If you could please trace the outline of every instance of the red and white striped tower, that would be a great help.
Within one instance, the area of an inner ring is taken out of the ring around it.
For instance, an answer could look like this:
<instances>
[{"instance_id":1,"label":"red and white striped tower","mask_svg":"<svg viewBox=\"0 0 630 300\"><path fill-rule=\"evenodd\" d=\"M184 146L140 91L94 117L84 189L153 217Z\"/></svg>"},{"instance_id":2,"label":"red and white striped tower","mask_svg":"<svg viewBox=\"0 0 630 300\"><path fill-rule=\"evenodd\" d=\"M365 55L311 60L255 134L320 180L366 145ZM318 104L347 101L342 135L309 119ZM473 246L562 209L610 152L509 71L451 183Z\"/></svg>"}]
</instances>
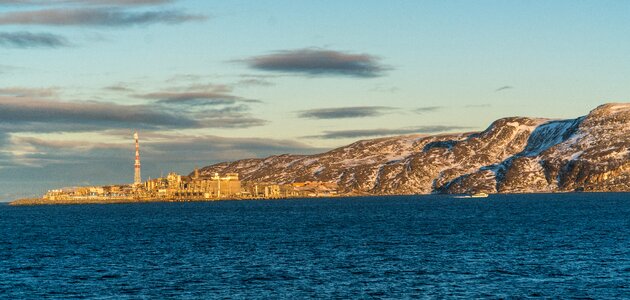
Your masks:
<instances>
[{"instance_id":1,"label":"red and white striped tower","mask_svg":"<svg viewBox=\"0 0 630 300\"><path fill-rule=\"evenodd\" d=\"M137 185L136 186L141 184L141 167L139 149L139 139L137 131L135 133L134 131L135 147L135 151L136 149L135 156L135 162L134 167L135 171L134 178L134 185Z\"/></svg>"}]
</instances>

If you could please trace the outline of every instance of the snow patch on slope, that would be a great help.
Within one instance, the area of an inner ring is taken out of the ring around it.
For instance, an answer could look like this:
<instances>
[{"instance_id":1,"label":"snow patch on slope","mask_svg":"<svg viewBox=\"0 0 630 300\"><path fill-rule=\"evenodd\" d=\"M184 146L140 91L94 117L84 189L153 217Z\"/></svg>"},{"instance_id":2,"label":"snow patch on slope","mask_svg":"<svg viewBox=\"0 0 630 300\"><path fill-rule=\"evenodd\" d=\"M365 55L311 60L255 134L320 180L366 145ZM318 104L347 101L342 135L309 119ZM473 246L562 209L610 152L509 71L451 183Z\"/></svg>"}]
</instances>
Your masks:
<instances>
[{"instance_id":1,"label":"snow patch on slope","mask_svg":"<svg viewBox=\"0 0 630 300\"><path fill-rule=\"evenodd\" d=\"M524 156L536 156L548 149L563 142L569 138L574 132L581 119L571 120L551 121L537 127L531 134L526 147L522 154Z\"/></svg>"}]
</instances>

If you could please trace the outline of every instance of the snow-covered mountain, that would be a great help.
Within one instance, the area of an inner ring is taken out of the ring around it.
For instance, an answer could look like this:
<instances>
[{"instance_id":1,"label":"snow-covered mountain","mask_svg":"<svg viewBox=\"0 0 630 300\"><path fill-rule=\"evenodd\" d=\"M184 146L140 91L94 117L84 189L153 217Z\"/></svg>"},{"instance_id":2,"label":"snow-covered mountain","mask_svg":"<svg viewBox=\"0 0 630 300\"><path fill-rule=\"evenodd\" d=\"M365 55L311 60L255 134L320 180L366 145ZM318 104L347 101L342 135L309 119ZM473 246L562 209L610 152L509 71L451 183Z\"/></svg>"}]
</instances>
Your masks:
<instances>
[{"instance_id":1,"label":"snow-covered mountain","mask_svg":"<svg viewBox=\"0 0 630 300\"><path fill-rule=\"evenodd\" d=\"M335 181L343 192L387 194L470 193L474 192L505 193L551 192L560 191L630 191L630 103L603 104L584 117L567 120L557 120L517 117L499 119L482 132L436 135L409 135L360 141L325 153L314 155L281 155L260 159L248 159L208 166L199 171L204 174L235 172L240 174L242 180L284 183L307 181Z\"/></svg>"}]
</instances>

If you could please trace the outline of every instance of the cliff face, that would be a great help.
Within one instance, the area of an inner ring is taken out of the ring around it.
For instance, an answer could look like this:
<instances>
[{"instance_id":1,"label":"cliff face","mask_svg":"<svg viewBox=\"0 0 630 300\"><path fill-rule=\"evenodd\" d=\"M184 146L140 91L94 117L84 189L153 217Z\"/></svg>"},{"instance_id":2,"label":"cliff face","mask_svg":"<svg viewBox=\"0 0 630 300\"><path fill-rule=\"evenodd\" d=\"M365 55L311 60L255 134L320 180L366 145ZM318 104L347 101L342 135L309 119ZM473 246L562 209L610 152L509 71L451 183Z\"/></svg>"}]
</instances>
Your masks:
<instances>
[{"instance_id":1,"label":"cliff face","mask_svg":"<svg viewBox=\"0 0 630 300\"><path fill-rule=\"evenodd\" d=\"M569 120L551 120L518 117L499 119L483 132L429 136L415 135L392 137L361 141L319 155L282 155L259 159L248 159L213 165L201 169L202 174L234 172L240 174L242 180L285 183L305 181L336 181L344 192L355 192L383 194L469 193L473 192L508 193L568 191L630 191L630 103L601 105L586 116Z\"/></svg>"}]
</instances>

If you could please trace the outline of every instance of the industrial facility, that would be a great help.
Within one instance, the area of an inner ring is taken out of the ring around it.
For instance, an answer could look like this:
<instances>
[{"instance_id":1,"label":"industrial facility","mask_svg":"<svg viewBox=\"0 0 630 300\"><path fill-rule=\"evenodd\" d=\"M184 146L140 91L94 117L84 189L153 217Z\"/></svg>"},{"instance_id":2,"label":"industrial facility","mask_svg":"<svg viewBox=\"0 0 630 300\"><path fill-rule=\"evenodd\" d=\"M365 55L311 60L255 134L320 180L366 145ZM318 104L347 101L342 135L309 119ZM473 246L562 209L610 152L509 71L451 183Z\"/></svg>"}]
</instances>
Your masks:
<instances>
[{"instance_id":1,"label":"industrial facility","mask_svg":"<svg viewBox=\"0 0 630 300\"><path fill-rule=\"evenodd\" d=\"M189 177L172 172L158 178L142 181L141 172L139 135L136 130L133 135L135 146L134 177L132 184L101 186L78 187L50 190L43 196L43 200L60 202L67 201L85 201L91 203L102 201L116 201L120 202L129 201L196 201L230 199L271 199L305 197L328 197L337 196L337 184L330 182L319 182L315 181L280 184L272 182L241 182L237 173L201 175L197 167Z\"/></svg>"}]
</instances>

